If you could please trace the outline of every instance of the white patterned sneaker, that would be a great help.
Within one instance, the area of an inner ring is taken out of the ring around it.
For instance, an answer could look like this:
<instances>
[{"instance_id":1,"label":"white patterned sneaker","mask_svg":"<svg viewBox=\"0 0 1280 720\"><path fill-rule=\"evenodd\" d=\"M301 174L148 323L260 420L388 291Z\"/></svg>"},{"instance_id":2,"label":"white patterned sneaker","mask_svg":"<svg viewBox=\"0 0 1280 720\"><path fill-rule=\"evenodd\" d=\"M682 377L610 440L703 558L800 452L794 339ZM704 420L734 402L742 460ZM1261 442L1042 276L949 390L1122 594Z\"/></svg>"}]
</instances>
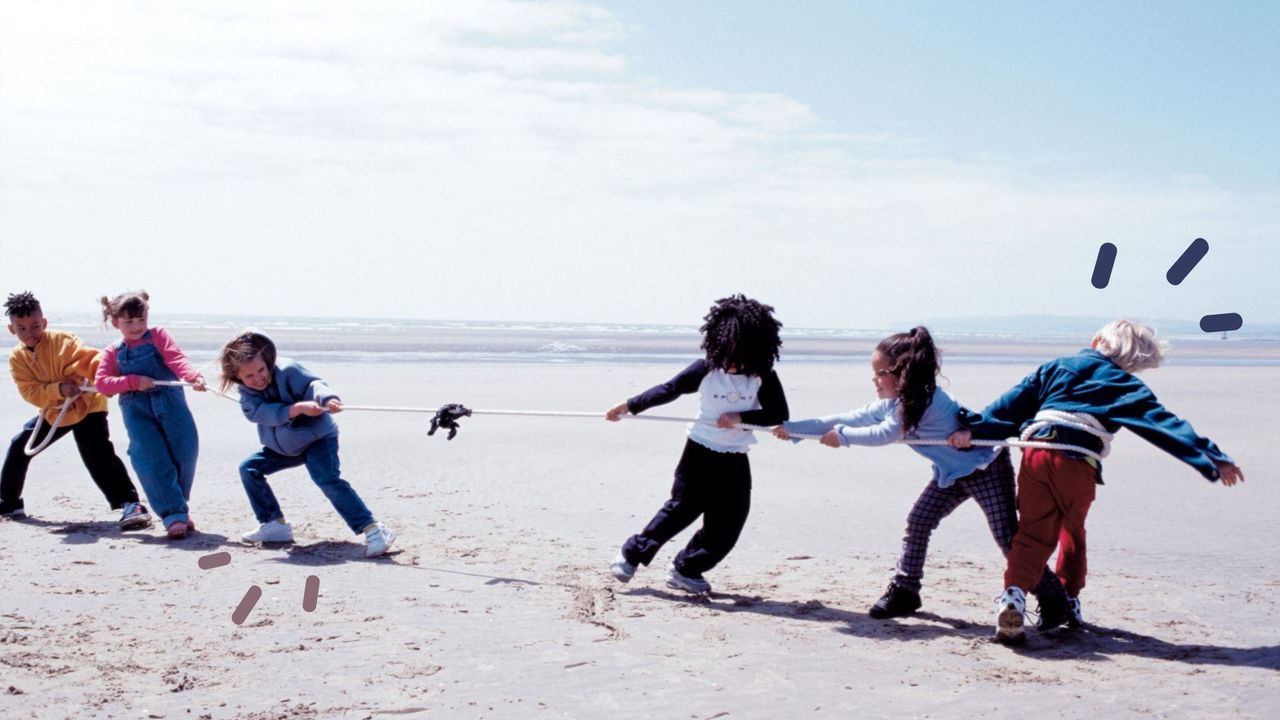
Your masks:
<instances>
[{"instance_id":1,"label":"white patterned sneaker","mask_svg":"<svg viewBox=\"0 0 1280 720\"><path fill-rule=\"evenodd\" d=\"M998 600L996 640L1004 645L1018 645L1025 641L1024 625L1025 621L1026 605L1025 594L1023 590L1015 586L1010 586Z\"/></svg>"},{"instance_id":2,"label":"white patterned sneaker","mask_svg":"<svg viewBox=\"0 0 1280 720\"><path fill-rule=\"evenodd\" d=\"M1067 626L1073 628L1083 627L1084 622L1081 602L1078 597L1068 597L1067 600L1069 611L1069 615L1067 621Z\"/></svg>"}]
</instances>

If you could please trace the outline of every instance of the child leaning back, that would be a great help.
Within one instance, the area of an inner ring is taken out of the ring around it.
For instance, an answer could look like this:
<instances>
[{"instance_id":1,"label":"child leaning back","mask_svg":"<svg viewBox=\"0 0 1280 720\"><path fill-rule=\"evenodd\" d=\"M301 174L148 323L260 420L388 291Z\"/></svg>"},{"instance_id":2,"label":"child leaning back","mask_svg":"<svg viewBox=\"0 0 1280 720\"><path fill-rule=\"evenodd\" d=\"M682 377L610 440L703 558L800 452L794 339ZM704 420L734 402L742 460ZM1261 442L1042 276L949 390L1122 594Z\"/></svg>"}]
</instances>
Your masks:
<instances>
[{"instance_id":1,"label":"child leaning back","mask_svg":"<svg viewBox=\"0 0 1280 720\"><path fill-rule=\"evenodd\" d=\"M606 411L606 420L616 421L626 414L638 414L649 408L671 402L681 395L698 392L701 406L695 422L689 426L683 452L675 471L670 497L641 531L627 539L610 568L615 578L628 583L640 565L648 566L662 546L701 516L704 523L674 559L667 573L667 586L695 593L708 593L712 587L703 575L724 559L736 543L749 513L752 480L747 455L755 435L738 424L775 425L789 418L784 391L772 364L779 358L781 323L772 316L773 308L740 294L716 301L701 326L705 355L667 382L653 387Z\"/></svg>"},{"instance_id":2,"label":"child leaning back","mask_svg":"<svg viewBox=\"0 0 1280 720\"><path fill-rule=\"evenodd\" d=\"M264 447L240 463L241 480L260 527L241 536L246 543L285 543L294 541L292 531L266 478L282 470L305 465L309 474L353 532L365 535L367 558L384 554L395 539L394 533L375 518L349 483L341 477L338 453L338 426L331 416L343 410L342 402L323 380L292 360L277 356L274 343L262 333L247 331L231 339L221 351L222 389L238 385L241 409L246 418L258 425L258 435Z\"/></svg>"},{"instance_id":3,"label":"child leaning back","mask_svg":"<svg viewBox=\"0 0 1280 720\"><path fill-rule=\"evenodd\" d=\"M5 303L9 332L17 337L19 343L11 352L9 359L10 372L21 396L39 411L12 440L0 472L0 517L21 518L26 514L22 496L29 465L33 456L25 450L32 440L38 443L54 442L67 434L72 434L81 458L91 477L112 508L123 511L118 525L125 530L150 526L151 516L142 504L124 465L116 454L109 434L107 399L99 394L82 392L82 386L95 376L100 357L98 351L87 347L74 334L49 329L40 304L31 291L9 295ZM62 422L56 429L52 427L60 414ZM42 425L44 433L36 436Z\"/></svg>"},{"instance_id":4,"label":"child leaning back","mask_svg":"<svg viewBox=\"0 0 1280 720\"><path fill-rule=\"evenodd\" d=\"M952 434L951 445L968 448L972 438L999 439L1021 432L1023 439L1075 446L1083 451L1025 448L1017 477L1017 500L1020 523L1005 564L1004 591L998 602L996 639L1008 645L1024 641L1025 588L1036 581L1040 569L1058 546L1057 572L1068 594L1071 627L1084 624L1079 594L1086 584L1085 521L1102 478L1103 440L1124 427L1196 469L1205 478L1229 487L1245 479L1238 465L1212 441L1197 434L1191 424L1168 411L1135 373L1160 366L1164 350L1152 326L1119 319L1099 329L1087 350L1045 363L976 416L962 412L960 418L967 427Z\"/></svg>"}]
</instances>

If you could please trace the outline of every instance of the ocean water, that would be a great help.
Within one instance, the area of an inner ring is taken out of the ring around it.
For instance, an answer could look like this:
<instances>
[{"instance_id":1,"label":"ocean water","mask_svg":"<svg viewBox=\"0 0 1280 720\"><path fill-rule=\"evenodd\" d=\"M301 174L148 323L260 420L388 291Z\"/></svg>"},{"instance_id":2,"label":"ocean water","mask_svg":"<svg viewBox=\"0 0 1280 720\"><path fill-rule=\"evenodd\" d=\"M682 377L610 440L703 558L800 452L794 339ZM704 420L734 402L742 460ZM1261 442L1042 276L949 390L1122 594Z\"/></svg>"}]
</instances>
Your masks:
<instances>
[{"instance_id":1,"label":"ocean water","mask_svg":"<svg viewBox=\"0 0 1280 720\"><path fill-rule=\"evenodd\" d=\"M249 326L272 337L281 354L311 365L553 364L596 363L640 363L685 364L701 355L697 326L591 323L452 321L351 318L251 317L207 315L152 316L152 324L166 327L194 362L202 365L213 361L225 341ZM1037 364L1053 357L1073 353L1086 345L1089 338L1048 330L1031 333L935 333L945 364ZM890 332L882 329L784 328L781 363L833 363L866 364L876 343ZM1168 365L1280 367L1280 337L1169 336L1172 347ZM49 315L51 327L75 332L86 342L99 348L120 340L117 332L91 315Z\"/></svg>"}]
</instances>

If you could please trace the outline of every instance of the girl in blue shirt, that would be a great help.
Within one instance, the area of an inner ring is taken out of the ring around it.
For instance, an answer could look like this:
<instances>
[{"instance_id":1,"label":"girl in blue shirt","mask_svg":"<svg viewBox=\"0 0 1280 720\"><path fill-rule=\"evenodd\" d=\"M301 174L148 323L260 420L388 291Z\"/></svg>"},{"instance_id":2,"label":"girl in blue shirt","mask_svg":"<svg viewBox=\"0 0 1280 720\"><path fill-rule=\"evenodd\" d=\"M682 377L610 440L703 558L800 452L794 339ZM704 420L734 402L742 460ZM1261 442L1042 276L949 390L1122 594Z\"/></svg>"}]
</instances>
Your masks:
<instances>
[{"instance_id":1,"label":"girl in blue shirt","mask_svg":"<svg viewBox=\"0 0 1280 720\"><path fill-rule=\"evenodd\" d=\"M907 439L944 440L961 426L956 418L961 405L935 383L940 371L938 352L927 329L923 326L887 337L878 344L871 357L872 379L879 400L846 413L784 423L773 430L776 437L789 441L793 435L821 436L819 442L830 447L886 445ZM915 445L911 448L933 463L933 476L910 511L896 572L883 596L868 610L871 617L881 619L910 615L921 607L920 591L930 535L942 520L967 500L973 498L985 514L994 540L1004 553L1009 553L1016 530L1014 475L1008 453L997 447L964 452L945 445ZM1045 567L1037 592L1041 615L1044 626L1057 626L1066 621L1066 598L1056 576Z\"/></svg>"}]
</instances>

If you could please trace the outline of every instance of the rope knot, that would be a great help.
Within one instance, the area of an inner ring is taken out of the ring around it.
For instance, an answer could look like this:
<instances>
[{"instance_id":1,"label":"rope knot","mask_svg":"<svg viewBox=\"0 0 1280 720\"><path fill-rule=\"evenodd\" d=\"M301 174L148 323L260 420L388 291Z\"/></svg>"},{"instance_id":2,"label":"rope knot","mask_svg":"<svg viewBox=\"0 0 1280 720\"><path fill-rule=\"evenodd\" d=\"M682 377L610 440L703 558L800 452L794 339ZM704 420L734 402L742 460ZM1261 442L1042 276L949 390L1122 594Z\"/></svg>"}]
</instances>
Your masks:
<instances>
[{"instance_id":1,"label":"rope knot","mask_svg":"<svg viewBox=\"0 0 1280 720\"><path fill-rule=\"evenodd\" d=\"M456 403L450 403L440 407L432 418L428 435L432 436L438 429L443 428L449 430L447 440L453 440L460 428L457 422L461 417L468 417L472 415L472 411L463 405Z\"/></svg>"}]
</instances>

